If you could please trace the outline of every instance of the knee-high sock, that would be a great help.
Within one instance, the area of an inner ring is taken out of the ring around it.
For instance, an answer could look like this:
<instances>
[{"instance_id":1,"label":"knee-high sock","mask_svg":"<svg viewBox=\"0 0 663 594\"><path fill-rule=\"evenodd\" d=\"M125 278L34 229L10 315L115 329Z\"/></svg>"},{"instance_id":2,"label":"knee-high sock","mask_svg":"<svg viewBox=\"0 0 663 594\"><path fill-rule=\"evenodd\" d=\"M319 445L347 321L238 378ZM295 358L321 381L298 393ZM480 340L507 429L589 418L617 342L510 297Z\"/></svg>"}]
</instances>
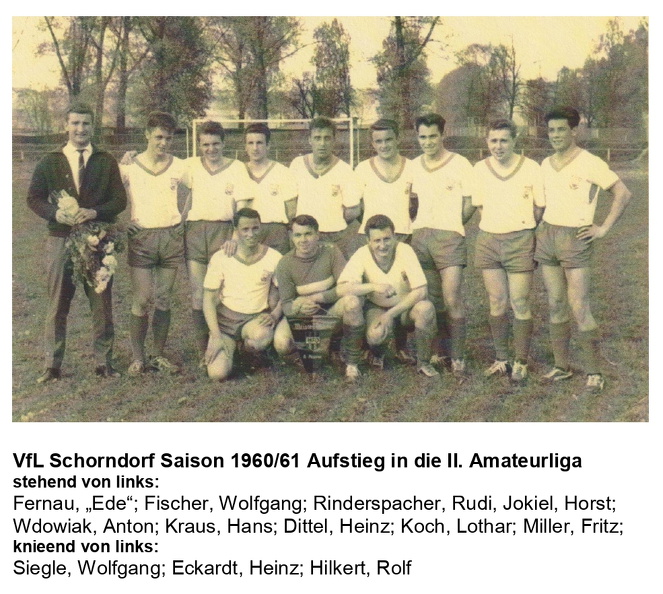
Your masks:
<instances>
[{"instance_id":1,"label":"knee-high sock","mask_svg":"<svg viewBox=\"0 0 663 594\"><path fill-rule=\"evenodd\" d=\"M513 324L514 348L516 360L522 363L527 363L529 356L529 352L533 327L533 319L523 320L515 318Z\"/></svg>"},{"instance_id":2,"label":"knee-high sock","mask_svg":"<svg viewBox=\"0 0 663 594\"><path fill-rule=\"evenodd\" d=\"M432 344L435 337L435 333L432 326L427 326L423 328L415 328L415 338L417 365L419 366L426 363L429 363L432 355Z\"/></svg>"},{"instance_id":3,"label":"knee-high sock","mask_svg":"<svg viewBox=\"0 0 663 594\"><path fill-rule=\"evenodd\" d=\"M144 361L145 357L145 343L149 322L148 315L138 316L132 313L130 317L130 321L129 325L130 331L130 339L133 359L136 360Z\"/></svg>"},{"instance_id":4,"label":"knee-high sock","mask_svg":"<svg viewBox=\"0 0 663 594\"><path fill-rule=\"evenodd\" d=\"M162 356L169 330L171 315L170 310L165 310L155 309L152 320L152 325L154 348L155 356Z\"/></svg>"},{"instance_id":5,"label":"knee-high sock","mask_svg":"<svg viewBox=\"0 0 663 594\"><path fill-rule=\"evenodd\" d=\"M202 310L192 309L192 317L196 343L201 354L205 353L207 347L209 335L209 330Z\"/></svg>"},{"instance_id":6,"label":"knee-high sock","mask_svg":"<svg viewBox=\"0 0 663 594\"><path fill-rule=\"evenodd\" d=\"M453 340L451 332L451 320L446 312L447 311L437 311L436 315L438 330L438 343L439 354L442 356L452 356L453 347L452 342Z\"/></svg>"},{"instance_id":7,"label":"knee-high sock","mask_svg":"<svg viewBox=\"0 0 663 594\"><path fill-rule=\"evenodd\" d=\"M588 331L583 331L579 332L579 341L583 352L585 363L585 374L597 374L601 373L600 358L600 333L598 328Z\"/></svg>"},{"instance_id":8,"label":"knee-high sock","mask_svg":"<svg viewBox=\"0 0 663 594\"><path fill-rule=\"evenodd\" d=\"M504 361L509 360L508 351L509 323L507 314L504 314L500 316L489 316L489 320L491 331L493 338L496 355L496 359Z\"/></svg>"},{"instance_id":9,"label":"knee-high sock","mask_svg":"<svg viewBox=\"0 0 663 594\"><path fill-rule=\"evenodd\" d=\"M550 336L554 359L554 366L564 370L570 369L570 348L571 326L570 321L559 323L550 323Z\"/></svg>"},{"instance_id":10,"label":"knee-high sock","mask_svg":"<svg viewBox=\"0 0 663 594\"><path fill-rule=\"evenodd\" d=\"M454 318L448 317L451 340L451 357L454 359L460 359L464 358L465 354L466 330L466 317L458 318Z\"/></svg>"},{"instance_id":11,"label":"knee-high sock","mask_svg":"<svg viewBox=\"0 0 663 594\"><path fill-rule=\"evenodd\" d=\"M365 325L357 326L351 326L343 323L343 333L341 343L341 347L347 364L357 365L361 358L362 354L362 345L365 334Z\"/></svg>"}]
</instances>

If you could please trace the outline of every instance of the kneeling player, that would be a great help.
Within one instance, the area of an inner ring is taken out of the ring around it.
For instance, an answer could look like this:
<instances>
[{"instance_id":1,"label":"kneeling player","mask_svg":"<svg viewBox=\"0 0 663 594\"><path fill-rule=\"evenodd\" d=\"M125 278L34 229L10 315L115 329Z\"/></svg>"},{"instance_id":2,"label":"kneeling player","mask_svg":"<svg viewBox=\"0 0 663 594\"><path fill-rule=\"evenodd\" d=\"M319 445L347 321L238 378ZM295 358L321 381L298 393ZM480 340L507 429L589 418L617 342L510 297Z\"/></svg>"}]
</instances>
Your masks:
<instances>
[{"instance_id":1,"label":"kneeling player","mask_svg":"<svg viewBox=\"0 0 663 594\"><path fill-rule=\"evenodd\" d=\"M339 317L342 321L343 327L342 352L346 363L346 378L352 382L360 376L358 365L365 328L361 300L352 294L339 298L336 289L336 284L345 265L345 260L339 248L333 244L321 243L317 219L308 215L299 215L292 221L291 239L295 247L281 259L276 270L276 275L284 313L288 317L326 314ZM285 333L279 330L274 339L275 348L281 355L294 351L294 341L288 326Z\"/></svg>"},{"instance_id":2,"label":"kneeling player","mask_svg":"<svg viewBox=\"0 0 663 594\"><path fill-rule=\"evenodd\" d=\"M209 329L209 341L205 357L209 378L222 381L231 374L236 341L243 340L246 348L255 351L263 351L271 344L276 326L286 323L281 318L281 308L274 280L274 273L281 256L277 251L262 244L258 240L260 232L260 216L255 210L243 208L236 213L233 219L238 243L236 253L230 257L221 250L215 253L211 258L204 281L203 310Z\"/></svg>"},{"instance_id":3,"label":"kneeling player","mask_svg":"<svg viewBox=\"0 0 663 594\"><path fill-rule=\"evenodd\" d=\"M374 215L365 222L365 229L368 239L368 245L361 247L351 258L340 276L337 288L337 295L367 296L365 311L367 328L366 339L374 355L374 360L381 368L384 358L384 348L388 339L392 334L395 326L414 327L418 371L429 377L440 375L430 363L432 352L432 343L437 331L434 306L427 298L427 281L417 257L410 246L397 240L393 222L386 215Z\"/></svg>"}]
</instances>

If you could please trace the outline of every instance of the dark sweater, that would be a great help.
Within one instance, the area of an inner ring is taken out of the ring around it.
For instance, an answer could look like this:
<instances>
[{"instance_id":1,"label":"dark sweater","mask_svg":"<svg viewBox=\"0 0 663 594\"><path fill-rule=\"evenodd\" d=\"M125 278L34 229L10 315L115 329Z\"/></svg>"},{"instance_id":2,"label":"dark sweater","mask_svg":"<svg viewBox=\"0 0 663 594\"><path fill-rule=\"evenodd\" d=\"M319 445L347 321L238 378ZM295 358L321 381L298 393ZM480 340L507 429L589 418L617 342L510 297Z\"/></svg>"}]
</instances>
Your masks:
<instances>
[{"instance_id":1,"label":"dark sweater","mask_svg":"<svg viewBox=\"0 0 663 594\"><path fill-rule=\"evenodd\" d=\"M87 162L79 194L76 190L73 174L66 156L61 150L48 153L36 166L28 192L27 203L31 210L48 221L49 234L56 236L68 236L71 227L57 222L55 218L58 205L50 203L48 199L51 193L64 190L71 196L77 199L81 208L94 209L97 213L96 221L115 222L116 216L126 208L127 197L117 163L111 154L93 147L92 152Z\"/></svg>"}]
</instances>

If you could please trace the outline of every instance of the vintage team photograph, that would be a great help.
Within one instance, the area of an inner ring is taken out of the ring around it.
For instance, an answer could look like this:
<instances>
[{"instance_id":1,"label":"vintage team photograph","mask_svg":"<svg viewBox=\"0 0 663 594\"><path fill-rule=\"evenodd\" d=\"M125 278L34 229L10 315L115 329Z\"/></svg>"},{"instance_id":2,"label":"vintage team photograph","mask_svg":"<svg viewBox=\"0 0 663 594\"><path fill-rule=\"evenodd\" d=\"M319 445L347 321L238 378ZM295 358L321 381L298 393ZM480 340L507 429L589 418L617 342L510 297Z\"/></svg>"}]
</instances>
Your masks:
<instances>
[{"instance_id":1,"label":"vintage team photograph","mask_svg":"<svg viewBox=\"0 0 663 594\"><path fill-rule=\"evenodd\" d=\"M648 186L648 17L81 17L14 17L12 51L12 419L21 422L643 422L649 421Z\"/></svg>"}]
</instances>

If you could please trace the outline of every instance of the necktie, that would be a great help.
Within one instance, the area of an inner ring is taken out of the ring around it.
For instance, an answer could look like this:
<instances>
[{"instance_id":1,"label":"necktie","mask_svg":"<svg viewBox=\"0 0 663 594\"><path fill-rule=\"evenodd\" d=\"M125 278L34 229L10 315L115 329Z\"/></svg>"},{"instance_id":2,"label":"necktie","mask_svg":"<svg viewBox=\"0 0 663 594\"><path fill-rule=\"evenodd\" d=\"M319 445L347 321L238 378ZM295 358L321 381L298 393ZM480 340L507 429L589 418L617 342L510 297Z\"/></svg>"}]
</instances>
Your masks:
<instances>
[{"instance_id":1,"label":"necktie","mask_svg":"<svg viewBox=\"0 0 663 594\"><path fill-rule=\"evenodd\" d=\"M77 149L79 153L78 166L78 183L79 191L82 184L83 177L85 169L85 165L84 154L85 149Z\"/></svg>"}]
</instances>

